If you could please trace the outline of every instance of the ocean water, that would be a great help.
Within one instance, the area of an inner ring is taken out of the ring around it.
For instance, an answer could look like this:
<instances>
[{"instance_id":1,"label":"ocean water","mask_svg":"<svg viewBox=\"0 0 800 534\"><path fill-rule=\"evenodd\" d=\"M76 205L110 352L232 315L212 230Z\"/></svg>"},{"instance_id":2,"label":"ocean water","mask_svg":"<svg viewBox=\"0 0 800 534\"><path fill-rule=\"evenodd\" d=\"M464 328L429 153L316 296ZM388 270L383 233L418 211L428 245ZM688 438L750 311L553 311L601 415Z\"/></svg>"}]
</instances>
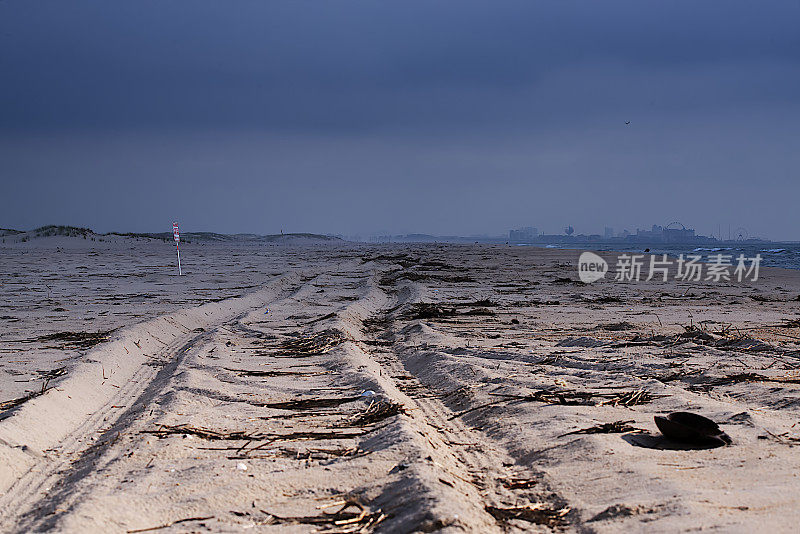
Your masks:
<instances>
[{"instance_id":1,"label":"ocean water","mask_svg":"<svg viewBox=\"0 0 800 534\"><path fill-rule=\"evenodd\" d=\"M720 254L733 256L734 264L737 257L741 254L750 259L760 253L762 266L777 267L800 270L800 244L782 244L776 243L748 244L735 244L725 243L717 245L669 244L621 243L617 244L561 244L545 245L549 248L588 249L602 251L611 251L641 254L645 253L645 249L649 248L648 254L658 255L667 254L672 257L677 257L682 254L687 255L702 255L702 261L708 261L708 256Z\"/></svg>"}]
</instances>

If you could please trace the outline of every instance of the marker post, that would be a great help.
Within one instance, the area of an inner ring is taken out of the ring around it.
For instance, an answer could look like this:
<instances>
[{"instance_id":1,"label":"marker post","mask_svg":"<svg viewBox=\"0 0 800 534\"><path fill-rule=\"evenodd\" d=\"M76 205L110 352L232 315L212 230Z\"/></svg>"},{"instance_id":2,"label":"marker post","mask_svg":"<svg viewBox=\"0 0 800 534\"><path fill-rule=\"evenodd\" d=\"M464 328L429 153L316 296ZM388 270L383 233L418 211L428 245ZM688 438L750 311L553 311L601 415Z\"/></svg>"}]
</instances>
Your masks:
<instances>
[{"instance_id":1,"label":"marker post","mask_svg":"<svg viewBox=\"0 0 800 534\"><path fill-rule=\"evenodd\" d=\"M179 230L178 223L174 221L173 226L173 234L176 245L177 255L177 259L179 272L179 276L182 275L180 259L179 244Z\"/></svg>"}]
</instances>

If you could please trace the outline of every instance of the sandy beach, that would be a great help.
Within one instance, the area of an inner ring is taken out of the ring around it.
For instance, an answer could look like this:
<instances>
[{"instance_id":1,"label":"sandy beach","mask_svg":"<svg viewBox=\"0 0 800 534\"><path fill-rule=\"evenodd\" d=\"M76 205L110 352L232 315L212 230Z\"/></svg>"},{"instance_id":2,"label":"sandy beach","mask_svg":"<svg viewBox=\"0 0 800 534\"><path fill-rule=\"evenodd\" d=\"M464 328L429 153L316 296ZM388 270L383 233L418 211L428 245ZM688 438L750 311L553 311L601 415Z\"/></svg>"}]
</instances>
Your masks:
<instances>
[{"instance_id":1,"label":"sandy beach","mask_svg":"<svg viewBox=\"0 0 800 534\"><path fill-rule=\"evenodd\" d=\"M302 2L79 1L0 3L0 534L355 533L792 533L800 531L800 152L800 2L519 2Z\"/></svg>"},{"instance_id":2,"label":"sandy beach","mask_svg":"<svg viewBox=\"0 0 800 534\"><path fill-rule=\"evenodd\" d=\"M757 282L577 282L577 251L498 246L352 244L260 247L186 246L186 276L175 276L170 245L123 238L89 247L68 237L2 248L4 302L0 372L0 530L79 532L433 532L669 532L702 530L715 532L792 531L800 516L797 452L800 277L796 271L763 269ZM715 448L685 447L662 438L652 417L676 411L690 411L714 419L731 438L732 445Z\"/></svg>"}]
</instances>

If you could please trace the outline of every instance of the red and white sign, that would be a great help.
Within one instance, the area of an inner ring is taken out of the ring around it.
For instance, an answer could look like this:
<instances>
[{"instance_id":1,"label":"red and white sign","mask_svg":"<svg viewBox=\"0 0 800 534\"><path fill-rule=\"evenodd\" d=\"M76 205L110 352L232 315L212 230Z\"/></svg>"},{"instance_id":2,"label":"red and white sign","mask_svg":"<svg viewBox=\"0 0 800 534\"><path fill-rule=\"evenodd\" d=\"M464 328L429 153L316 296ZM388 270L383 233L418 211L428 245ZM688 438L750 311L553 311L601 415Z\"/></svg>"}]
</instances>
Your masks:
<instances>
[{"instance_id":1,"label":"red and white sign","mask_svg":"<svg viewBox=\"0 0 800 534\"><path fill-rule=\"evenodd\" d=\"M174 221L173 226L173 234L175 242L178 243L179 241L179 230L178 223Z\"/></svg>"}]
</instances>

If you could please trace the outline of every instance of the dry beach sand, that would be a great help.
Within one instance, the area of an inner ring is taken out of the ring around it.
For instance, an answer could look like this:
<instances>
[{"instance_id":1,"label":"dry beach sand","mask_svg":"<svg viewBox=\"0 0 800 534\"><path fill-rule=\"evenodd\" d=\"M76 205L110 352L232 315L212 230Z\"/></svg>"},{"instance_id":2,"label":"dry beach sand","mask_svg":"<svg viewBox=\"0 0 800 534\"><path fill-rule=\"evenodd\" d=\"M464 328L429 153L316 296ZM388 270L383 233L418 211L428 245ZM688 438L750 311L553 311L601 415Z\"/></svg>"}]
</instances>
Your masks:
<instances>
[{"instance_id":1,"label":"dry beach sand","mask_svg":"<svg viewBox=\"0 0 800 534\"><path fill-rule=\"evenodd\" d=\"M265 247L190 244L184 250L186 277L173 274L173 248L163 243L123 238L88 244L72 238L52 238L0 248L3 305L0 335L0 531L119 532L434 532L570 532L795 531L800 518L800 300L800 272L764 268L757 282L711 284L704 282L576 283L577 252L503 246L318 244ZM661 439L652 416L680 410L697 412L718 422L734 443L726 448L692 448Z\"/></svg>"}]
</instances>

